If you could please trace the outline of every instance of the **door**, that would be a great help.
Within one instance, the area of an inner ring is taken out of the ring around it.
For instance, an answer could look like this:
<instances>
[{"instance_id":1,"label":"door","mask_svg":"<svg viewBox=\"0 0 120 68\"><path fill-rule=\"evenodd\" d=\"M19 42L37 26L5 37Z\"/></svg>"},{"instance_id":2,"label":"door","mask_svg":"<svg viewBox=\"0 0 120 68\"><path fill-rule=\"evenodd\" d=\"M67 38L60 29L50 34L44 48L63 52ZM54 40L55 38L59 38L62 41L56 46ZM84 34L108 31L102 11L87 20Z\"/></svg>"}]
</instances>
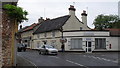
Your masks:
<instances>
[{"instance_id":1,"label":"door","mask_svg":"<svg viewBox=\"0 0 120 68\"><path fill-rule=\"evenodd\" d=\"M91 53L92 51L92 47L91 49L92 44L91 41L86 41L86 51L87 53Z\"/></svg>"}]
</instances>

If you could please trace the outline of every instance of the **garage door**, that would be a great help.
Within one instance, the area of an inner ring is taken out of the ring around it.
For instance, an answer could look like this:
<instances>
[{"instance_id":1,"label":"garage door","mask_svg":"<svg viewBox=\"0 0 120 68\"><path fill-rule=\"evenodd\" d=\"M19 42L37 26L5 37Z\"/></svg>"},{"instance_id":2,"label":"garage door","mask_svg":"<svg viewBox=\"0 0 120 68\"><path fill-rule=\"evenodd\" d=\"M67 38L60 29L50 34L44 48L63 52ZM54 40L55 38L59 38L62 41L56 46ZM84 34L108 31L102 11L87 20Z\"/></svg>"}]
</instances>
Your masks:
<instances>
[{"instance_id":1,"label":"garage door","mask_svg":"<svg viewBox=\"0 0 120 68\"><path fill-rule=\"evenodd\" d=\"M75 38L71 39L71 49L81 49L82 47L82 38Z\"/></svg>"}]
</instances>

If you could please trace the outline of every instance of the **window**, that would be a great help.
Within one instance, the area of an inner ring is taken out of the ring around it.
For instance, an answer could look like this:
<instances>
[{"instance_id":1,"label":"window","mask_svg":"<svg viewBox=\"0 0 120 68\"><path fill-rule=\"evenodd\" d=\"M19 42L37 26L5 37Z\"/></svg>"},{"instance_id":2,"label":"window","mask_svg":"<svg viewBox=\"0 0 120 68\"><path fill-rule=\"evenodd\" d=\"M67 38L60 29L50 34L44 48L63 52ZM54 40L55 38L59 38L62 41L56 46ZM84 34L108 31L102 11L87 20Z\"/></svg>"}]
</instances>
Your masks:
<instances>
[{"instance_id":1,"label":"window","mask_svg":"<svg viewBox=\"0 0 120 68\"><path fill-rule=\"evenodd\" d=\"M40 46L40 42L38 40L37 44L37 48L41 47Z\"/></svg>"},{"instance_id":2,"label":"window","mask_svg":"<svg viewBox=\"0 0 120 68\"><path fill-rule=\"evenodd\" d=\"M44 36L45 37L47 37L47 33L45 31Z\"/></svg>"},{"instance_id":3,"label":"window","mask_svg":"<svg viewBox=\"0 0 120 68\"><path fill-rule=\"evenodd\" d=\"M82 27L80 27L80 30L82 30Z\"/></svg>"},{"instance_id":4,"label":"window","mask_svg":"<svg viewBox=\"0 0 120 68\"><path fill-rule=\"evenodd\" d=\"M52 31L52 37L55 37L55 31Z\"/></svg>"},{"instance_id":5,"label":"window","mask_svg":"<svg viewBox=\"0 0 120 68\"><path fill-rule=\"evenodd\" d=\"M95 48L98 49L106 49L106 39L104 38L95 38Z\"/></svg>"},{"instance_id":6,"label":"window","mask_svg":"<svg viewBox=\"0 0 120 68\"><path fill-rule=\"evenodd\" d=\"M38 40L40 37L39 33L37 36Z\"/></svg>"}]
</instances>

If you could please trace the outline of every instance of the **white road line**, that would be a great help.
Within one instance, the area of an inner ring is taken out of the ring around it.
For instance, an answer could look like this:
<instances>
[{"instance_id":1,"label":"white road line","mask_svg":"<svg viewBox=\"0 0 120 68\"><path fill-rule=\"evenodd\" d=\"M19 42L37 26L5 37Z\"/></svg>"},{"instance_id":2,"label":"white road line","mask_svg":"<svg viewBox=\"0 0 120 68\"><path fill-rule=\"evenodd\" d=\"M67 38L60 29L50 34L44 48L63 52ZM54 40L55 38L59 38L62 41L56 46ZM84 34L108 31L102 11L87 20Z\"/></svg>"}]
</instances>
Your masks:
<instances>
[{"instance_id":1,"label":"white road line","mask_svg":"<svg viewBox=\"0 0 120 68\"><path fill-rule=\"evenodd\" d=\"M68 62L81 66L85 66L84 65L71 61L69 60L65 60Z\"/></svg>"},{"instance_id":2,"label":"white road line","mask_svg":"<svg viewBox=\"0 0 120 68\"><path fill-rule=\"evenodd\" d=\"M86 57L88 56L84 55L82 56Z\"/></svg>"},{"instance_id":3,"label":"white road line","mask_svg":"<svg viewBox=\"0 0 120 68\"><path fill-rule=\"evenodd\" d=\"M111 62L118 63L118 61L114 61L109 59L102 58L100 57L90 56L82 55L85 57L97 59L107 61Z\"/></svg>"},{"instance_id":4,"label":"white road line","mask_svg":"<svg viewBox=\"0 0 120 68\"><path fill-rule=\"evenodd\" d=\"M58 58L60 57L54 56L47 56L49 57Z\"/></svg>"},{"instance_id":5,"label":"white road line","mask_svg":"<svg viewBox=\"0 0 120 68\"><path fill-rule=\"evenodd\" d=\"M97 59L95 56L92 56L92 58Z\"/></svg>"},{"instance_id":6,"label":"white road line","mask_svg":"<svg viewBox=\"0 0 120 68\"><path fill-rule=\"evenodd\" d=\"M111 62L118 63L118 61L117 61L113 61Z\"/></svg>"},{"instance_id":7,"label":"white road line","mask_svg":"<svg viewBox=\"0 0 120 68\"><path fill-rule=\"evenodd\" d=\"M36 65L32 62L31 61L26 59L26 58L19 56L20 57L29 62L37 68L38 68L37 65Z\"/></svg>"}]
</instances>

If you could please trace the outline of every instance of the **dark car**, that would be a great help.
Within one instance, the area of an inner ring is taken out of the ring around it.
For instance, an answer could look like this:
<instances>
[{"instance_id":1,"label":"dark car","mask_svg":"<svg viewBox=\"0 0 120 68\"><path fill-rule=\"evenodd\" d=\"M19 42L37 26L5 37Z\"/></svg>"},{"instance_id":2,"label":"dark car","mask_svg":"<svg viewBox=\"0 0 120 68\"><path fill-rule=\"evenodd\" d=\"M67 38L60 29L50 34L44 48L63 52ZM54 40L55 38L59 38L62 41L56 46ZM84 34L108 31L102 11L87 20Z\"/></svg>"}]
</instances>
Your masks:
<instances>
[{"instance_id":1,"label":"dark car","mask_svg":"<svg viewBox=\"0 0 120 68\"><path fill-rule=\"evenodd\" d=\"M24 51L25 53L26 49L26 45L24 44L18 43L17 46L17 51L19 52Z\"/></svg>"},{"instance_id":2,"label":"dark car","mask_svg":"<svg viewBox=\"0 0 120 68\"><path fill-rule=\"evenodd\" d=\"M39 50L39 54L52 54L57 55L58 51L57 49L50 45L44 45L40 47Z\"/></svg>"}]
</instances>

